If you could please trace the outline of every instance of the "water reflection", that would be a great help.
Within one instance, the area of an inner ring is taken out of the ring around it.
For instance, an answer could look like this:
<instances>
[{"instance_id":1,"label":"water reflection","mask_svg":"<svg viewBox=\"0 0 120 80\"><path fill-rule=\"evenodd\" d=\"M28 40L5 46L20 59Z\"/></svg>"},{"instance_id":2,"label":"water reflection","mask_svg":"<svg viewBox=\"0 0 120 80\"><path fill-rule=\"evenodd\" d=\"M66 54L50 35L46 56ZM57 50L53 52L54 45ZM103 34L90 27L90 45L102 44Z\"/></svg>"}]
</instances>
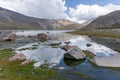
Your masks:
<instances>
[{"instance_id":1,"label":"water reflection","mask_svg":"<svg viewBox=\"0 0 120 80\"><path fill-rule=\"evenodd\" d=\"M72 66L70 67L75 66L76 66L84 62L86 60L72 60L63 58L65 59L63 60L64 62L67 66Z\"/></svg>"},{"instance_id":2,"label":"water reflection","mask_svg":"<svg viewBox=\"0 0 120 80\"><path fill-rule=\"evenodd\" d=\"M17 38L15 42L7 43L0 43L0 47L5 48L3 47L7 48L9 47L16 48L17 46L16 52L23 53L26 55L27 59L29 58L30 59L34 59L35 57L36 61L40 61L45 62L41 60L47 60L42 58L43 54L44 55L48 57L45 57L49 62L48 58L49 53L51 53L53 57L55 53L56 57L57 57L56 59L51 57L50 59L54 59L54 61L58 61L57 64L59 64L59 62L61 59L63 55L59 56L57 52L59 51L57 50L61 51L58 53L64 54L65 52L60 49L60 47L61 45L65 45L65 42L70 42L69 45L73 45L77 46L81 49L83 50L87 50L91 52L97 56L108 56L116 54L118 52L113 51L112 49L108 48L103 45L98 44L92 41L89 37L85 36L69 34L63 32L68 32L66 31L38 31L40 30L34 31L35 30L31 31L18 31L16 32ZM43 43L42 43L38 40L36 36L38 36L36 35L40 33L45 33L52 39L48 41L47 41ZM31 44L35 44L33 43L37 43L38 45L37 49L32 50L18 51L19 47L20 48L26 47L27 44L27 47L30 47ZM61 43L62 44L56 48L53 48L53 46L50 46L57 43ZM28 36L29 35L33 36L30 38L24 38L24 36ZM67 65L68 63L68 66L70 61L68 61L64 60ZM70 62L74 62L70 64L79 63L79 61L77 62L72 61ZM88 43L92 45L90 47L86 46L87 43L88 45ZM51 44L49 45L47 44ZM52 54L53 52L54 54ZM22 37L19 37L20 36ZM39 43L41 44L38 44Z\"/></svg>"}]
</instances>

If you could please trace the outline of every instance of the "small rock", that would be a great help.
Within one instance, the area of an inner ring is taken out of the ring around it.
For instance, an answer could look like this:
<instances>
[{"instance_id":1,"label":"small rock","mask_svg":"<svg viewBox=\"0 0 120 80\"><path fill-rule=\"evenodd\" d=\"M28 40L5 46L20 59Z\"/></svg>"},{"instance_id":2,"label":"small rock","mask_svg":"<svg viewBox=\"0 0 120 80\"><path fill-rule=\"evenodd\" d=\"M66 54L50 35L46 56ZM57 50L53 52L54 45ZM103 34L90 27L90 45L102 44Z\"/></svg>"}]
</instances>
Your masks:
<instances>
[{"instance_id":1,"label":"small rock","mask_svg":"<svg viewBox=\"0 0 120 80\"><path fill-rule=\"evenodd\" d=\"M116 48L118 49L114 49L115 51L120 52L120 48Z\"/></svg>"},{"instance_id":2,"label":"small rock","mask_svg":"<svg viewBox=\"0 0 120 80\"><path fill-rule=\"evenodd\" d=\"M13 56L10 58L9 59L10 63L11 62L19 60L25 60L26 58L26 56L22 53L18 54L17 54Z\"/></svg>"},{"instance_id":3,"label":"small rock","mask_svg":"<svg viewBox=\"0 0 120 80\"><path fill-rule=\"evenodd\" d=\"M73 47L72 49L68 50L66 54L65 53L64 58L71 59L80 60L78 59L83 59L87 56L82 52L81 48L80 50L77 46Z\"/></svg>"},{"instance_id":4,"label":"small rock","mask_svg":"<svg viewBox=\"0 0 120 80\"><path fill-rule=\"evenodd\" d=\"M88 43L85 45L88 47L92 46L92 44Z\"/></svg>"},{"instance_id":5,"label":"small rock","mask_svg":"<svg viewBox=\"0 0 120 80\"><path fill-rule=\"evenodd\" d=\"M51 39L48 37L49 36L43 33L39 33L41 34L38 34L38 39L43 42L49 40Z\"/></svg>"},{"instance_id":6,"label":"small rock","mask_svg":"<svg viewBox=\"0 0 120 80\"><path fill-rule=\"evenodd\" d=\"M70 44L70 41L66 42L63 43L67 44Z\"/></svg>"}]
</instances>

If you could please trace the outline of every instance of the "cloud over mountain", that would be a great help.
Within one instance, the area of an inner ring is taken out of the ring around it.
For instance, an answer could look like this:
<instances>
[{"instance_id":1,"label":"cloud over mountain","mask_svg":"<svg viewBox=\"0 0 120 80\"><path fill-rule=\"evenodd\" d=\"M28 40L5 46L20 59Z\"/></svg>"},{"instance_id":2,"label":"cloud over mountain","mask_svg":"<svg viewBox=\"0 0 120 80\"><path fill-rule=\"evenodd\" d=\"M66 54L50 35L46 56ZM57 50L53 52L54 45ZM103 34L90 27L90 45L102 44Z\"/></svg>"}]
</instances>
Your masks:
<instances>
[{"instance_id":1,"label":"cloud over mountain","mask_svg":"<svg viewBox=\"0 0 120 80\"><path fill-rule=\"evenodd\" d=\"M8 9L22 13L26 15L31 16L42 18L47 18L51 19L51 18L55 19L62 18L67 18L67 16L65 12L67 9L67 7L65 5L65 0L0 0L0 6Z\"/></svg>"},{"instance_id":2,"label":"cloud over mountain","mask_svg":"<svg viewBox=\"0 0 120 80\"><path fill-rule=\"evenodd\" d=\"M12 10L26 15L40 18L55 19L68 19L72 21L79 22L84 22L91 19L96 18L99 16L108 14L109 13L116 10L120 10L120 5L111 4L107 4L103 6L97 5L99 4L88 5L82 4L76 5L75 9L74 7L70 7L66 6L66 0L0 0L0 7L6 8Z\"/></svg>"},{"instance_id":3,"label":"cloud over mountain","mask_svg":"<svg viewBox=\"0 0 120 80\"><path fill-rule=\"evenodd\" d=\"M105 15L111 12L116 10L120 10L120 5L108 4L104 6L96 5L98 4L92 5L88 5L80 4L75 7L77 8L69 8L71 20L76 21L83 22L90 19L95 18L99 17L97 16Z\"/></svg>"}]
</instances>

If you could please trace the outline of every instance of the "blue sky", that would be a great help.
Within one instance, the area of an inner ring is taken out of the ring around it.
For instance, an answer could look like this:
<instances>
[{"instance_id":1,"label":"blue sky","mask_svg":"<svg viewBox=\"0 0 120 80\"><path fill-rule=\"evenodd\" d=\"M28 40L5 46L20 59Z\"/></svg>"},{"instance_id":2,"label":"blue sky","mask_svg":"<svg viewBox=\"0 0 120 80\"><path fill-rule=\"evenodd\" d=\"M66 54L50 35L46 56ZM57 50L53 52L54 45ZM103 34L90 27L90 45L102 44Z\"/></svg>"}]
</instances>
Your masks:
<instances>
[{"instance_id":1,"label":"blue sky","mask_svg":"<svg viewBox=\"0 0 120 80\"><path fill-rule=\"evenodd\" d=\"M52 19L67 19L72 21L81 23L89 20L94 19L100 16L105 15L116 10L120 10L120 0L0 0L0 7L2 7L16 12L21 13L25 15L39 18Z\"/></svg>"},{"instance_id":2,"label":"blue sky","mask_svg":"<svg viewBox=\"0 0 120 80\"><path fill-rule=\"evenodd\" d=\"M66 6L69 7L77 7L75 6L81 4L90 5L97 4L101 6L103 6L110 3L117 5L120 5L120 0L65 0L66 2Z\"/></svg>"}]
</instances>

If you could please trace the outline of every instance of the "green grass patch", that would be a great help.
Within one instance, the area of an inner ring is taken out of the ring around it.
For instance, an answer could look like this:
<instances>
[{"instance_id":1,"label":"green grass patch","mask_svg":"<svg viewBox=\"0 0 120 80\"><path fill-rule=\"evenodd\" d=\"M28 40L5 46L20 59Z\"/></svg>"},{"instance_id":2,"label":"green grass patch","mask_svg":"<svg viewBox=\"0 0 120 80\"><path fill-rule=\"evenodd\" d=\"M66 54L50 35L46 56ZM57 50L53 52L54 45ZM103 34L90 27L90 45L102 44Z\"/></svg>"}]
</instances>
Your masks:
<instances>
[{"instance_id":1,"label":"green grass patch","mask_svg":"<svg viewBox=\"0 0 120 80\"><path fill-rule=\"evenodd\" d=\"M112 29L98 29L94 30L82 30L70 32L70 33L74 34L87 35L94 36L107 37L120 38L120 32L119 31L120 29L116 30Z\"/></svg>"},{"instance_id":2,"label":"green grass patch","mask_svg":"<svg viewBox=\"0 0 120 80\"><path fill-rule=\"evenodd\" d=\"M59 78L56 71L52 69L50 69L45 66L44 65L36 69L32 66L33 64L32 62L31 64L24 66L20 66L21 61L11 62L8 61L8 58L15 53L13 52L12 51L8 49L3 49L5 50L0 50L0 80L59 80Z\"/></svg>"}]
</instances>

